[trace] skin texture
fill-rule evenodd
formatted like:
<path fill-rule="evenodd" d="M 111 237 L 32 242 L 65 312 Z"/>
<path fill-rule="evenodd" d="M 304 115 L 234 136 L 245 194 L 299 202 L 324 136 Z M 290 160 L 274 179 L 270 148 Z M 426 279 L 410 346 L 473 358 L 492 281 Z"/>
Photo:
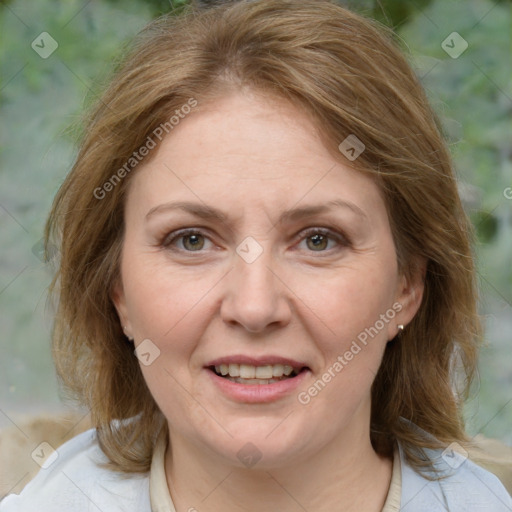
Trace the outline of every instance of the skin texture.
<path fill-rule="evenodd" d="M 269 99 L 246 89 L 201 106 L 180 123 L 161 144 L 153 158 L 132 177 L 125 212 L 126 228 L 121 267 L 121 280 L 112 295 L 126 333 L 134 337 L 136 346 L 148 338 L 161 352 L 149 366 L 140 365 L 148 386 L 169 424 L 171 449 L 166 453 L 166 476 L 178 512 L 196 506 L 200 511 L 305 510 L 381 510 L 390 484 L 392 462 L 376 455 L 369 440 L 370 390 L 387 342 L 398 333 L 397 325 L 410 322 L 420 305 L 423 289 L 420 277 L 407 280 L 398 274 L 395 249 L 385 206 L 376 184 L 365 174 L 350 168 L 342 155 L 336 160 L 327 152 L 309 119 L 284 100 Z M 275 355 L 305 362 L 310 370 L 296 390 L 270 403 L 248 403 L 225 396 L 214 383 L 205 365 L 211 360 L 235 354 L 256 357 Z M 298 393 L 308 389 L 351 345 L 352 341 L 398 302 L 402 308 L 306 406 L 298 402 Z M 206 219 L 178 209 L 154 208 L 177 200 L 220 209 L 226 219 Z M 278 220 L 285 210 L 322 205 L 340 199 L 355 206 L 333 207 L 329 213 L 311 214 L 299 219 Z M 248 264 L 235 250 L 250 235 L 263 250 L 256 260 Z M 262 458 L 250 469 L 236 455 L 247 442 L 255 446 Z M 190 238 L 177 237 L 176 230 L 194 227 L 206 237 L 192 239 L 201 250 L 191 250 Z M 313 245 L 315 232 L 304 233 L 309 228 L 328 228 L 334 235 Z"/>

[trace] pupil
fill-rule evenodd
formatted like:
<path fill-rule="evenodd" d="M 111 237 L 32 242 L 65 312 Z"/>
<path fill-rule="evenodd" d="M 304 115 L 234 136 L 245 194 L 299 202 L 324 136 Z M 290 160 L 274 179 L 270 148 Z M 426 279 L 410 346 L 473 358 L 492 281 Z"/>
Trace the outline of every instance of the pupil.
<path fill-rule="evenodd" d="M 325 249 L 327 245 L 327 237 L 321 234 L 317 234 L 310 237 L 309 236 L 309 241 L 310 241 L 313 249 Z"/>
<path fill-rule="evenodd" d="M 194 235 L 187 235 L 184 240 L 184 243 L 185 247 L 193 250 L 197 250 L 202 248 L 205 242 L 201 239 L 202 235 L 198 235 L 196 234 Z"/>

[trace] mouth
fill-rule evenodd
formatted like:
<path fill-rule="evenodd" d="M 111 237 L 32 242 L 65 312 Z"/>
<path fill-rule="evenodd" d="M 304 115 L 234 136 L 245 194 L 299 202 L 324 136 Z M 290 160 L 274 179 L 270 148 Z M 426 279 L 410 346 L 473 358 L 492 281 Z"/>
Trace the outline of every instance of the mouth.
<path fill-rule="evenodd" d="M 307 366 L 292 366 L 288 364 L 271 364 L 257 365 L 234 363 L 223 363 L 209 366 L 207 368 L 218 376 L 234 383 L 248 385 L 265 385 L 277 383 L 294 378 L 309 369 Z"/>
<path fill-rule="evenodd" d="M 235 354 L 210 361 L 203 367 L 210 376 L 212 384 L 221 394 L 238 403 L 255 404 L 269 403 L 289 399 L 312 373 L 310 368 L 303 362 L 276 355 L 269 355 L 254 357 L 240 354 Z"/>

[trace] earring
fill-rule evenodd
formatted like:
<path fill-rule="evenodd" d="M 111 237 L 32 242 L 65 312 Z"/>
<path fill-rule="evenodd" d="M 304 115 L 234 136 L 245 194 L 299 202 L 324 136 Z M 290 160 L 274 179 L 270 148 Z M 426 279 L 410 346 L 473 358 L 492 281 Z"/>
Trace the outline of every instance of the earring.
<path fill-rule="evenodd" d="M 126 329 L 127 331 L 127 327 L 125 326 L 123 326 L 123 328 L 125 335 L 128 339 L 128 340 L 132 342 L 134 339 L 133 337 L 128 334 L 127 335 Z"/>
<path fill-rule="evenodd" d="M 404 325 L 403 324 L 399 324 L 398 326 L 397 324 L 398 334 L 399 335 L 403 332 L 404 328 Z"/>

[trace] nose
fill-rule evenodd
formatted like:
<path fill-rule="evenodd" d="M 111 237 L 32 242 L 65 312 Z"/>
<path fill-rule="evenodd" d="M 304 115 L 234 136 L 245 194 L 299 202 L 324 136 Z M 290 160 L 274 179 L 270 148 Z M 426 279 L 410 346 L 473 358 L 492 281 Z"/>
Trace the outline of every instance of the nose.
<path fill-rule="evenodd" d="M 264 253 L 255 261 L 249 263 L 237 255 L 235 261 L 233 270 L 229 274 L 224 297 L 220 312 L 222 320 L 231 325 L 238 325 L 252 333 L 261 333 L 273 328 L 283 327 L 289 323 L 291 318 L 291 311 L 289 291 L 284 281 L 272 264 L 271 257 Z"/>

